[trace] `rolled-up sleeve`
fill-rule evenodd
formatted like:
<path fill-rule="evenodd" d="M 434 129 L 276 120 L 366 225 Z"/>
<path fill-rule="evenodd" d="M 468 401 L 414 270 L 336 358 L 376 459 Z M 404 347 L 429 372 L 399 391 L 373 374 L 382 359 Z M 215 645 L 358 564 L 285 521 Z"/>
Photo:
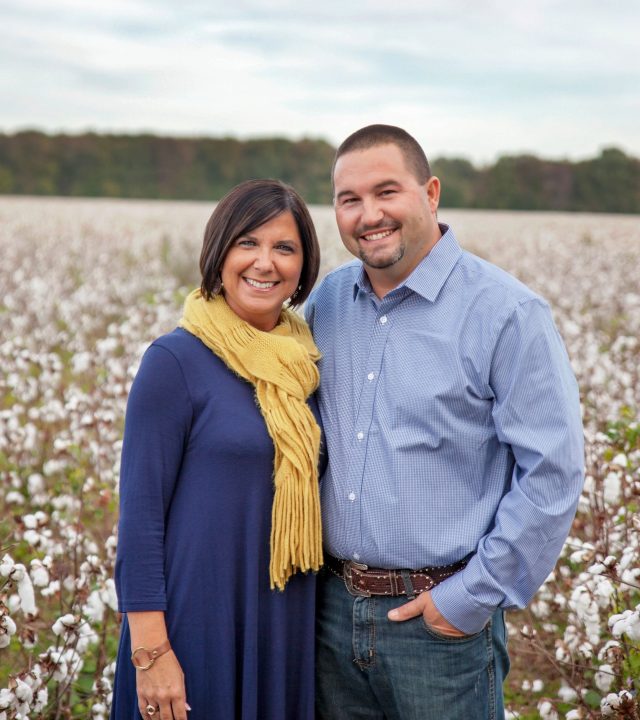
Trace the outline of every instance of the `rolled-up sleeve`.
<path fill-rule="evenodd" d="M 481 540 L 467 567 L 432 590 L 433 601 L 444 617 L 463 632 L 478 632 L 497 608 L 522 608 L 528 603 L 554 566 L 574 517 L 584 480 L 583 432 L 577 384 L 564 347 L 546 303 L 536 298 L 519 304 L 501 321 L 494 340 L 488 347 L 489 385 L 494 396 L 493 419 L 498 440 L 511 448 L 514 462 L 510 485 L 497 508 L 492 527 Z"/>
<path fill-rule="evenodd" d="M 115 577 L 120 612 L 166 610 L 165 566 L 165 522 L 187 443 L 192 416 L 192 406 L 184 376 L 178 360 L 168 349 L 154 343 L 146 352 L 131 390 L 127 406 L 120 476 L 120 509 Z"/>

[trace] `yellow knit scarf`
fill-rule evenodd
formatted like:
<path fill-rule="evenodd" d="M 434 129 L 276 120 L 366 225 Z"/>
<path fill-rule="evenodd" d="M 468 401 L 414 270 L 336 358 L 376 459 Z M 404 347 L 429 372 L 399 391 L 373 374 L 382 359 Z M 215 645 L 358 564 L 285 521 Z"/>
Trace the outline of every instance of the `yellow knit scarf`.
<path fill-rule="evenodd" d="M 260 331 L 237 316 L 220 294 L 207 302 L 196 289 L 186 299 L 180 325 L 197 337 L 225 362 L 232 371 L 254 385 L 259 406 L 275 448 L 274 467 L 274 493 L 270 547 L 270 586 L 283 590 L 288 579 L 297 571 L 319 570 L 322 562 L 321 520 L 317 471 L 320 440 L 320 430 L 305 400 L 318 387 L 319 375 L 316 363 L 320 356 L 307 325 L 292 311 L 283 308 L 278 325 L 270 332 Z"/>

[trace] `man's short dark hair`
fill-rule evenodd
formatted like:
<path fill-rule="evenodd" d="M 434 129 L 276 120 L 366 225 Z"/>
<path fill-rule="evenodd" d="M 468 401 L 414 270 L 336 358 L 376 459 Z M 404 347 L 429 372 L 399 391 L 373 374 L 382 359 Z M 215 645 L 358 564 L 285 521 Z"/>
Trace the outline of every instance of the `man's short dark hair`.
<path fill-rule="evenodd" d="M 290 303 L 294 307 L 303 303 L 310 293 L 318 276 L 320 261 L 320 249 L 314 225 L 304 201 L 292 187 L 280 181 L 271 179 L 248 180 L 236 186 L 219 201 L 206 226 L 200 260 L 200 268 L 202 277 L 201 290 L 204 298 L 209 299 L 221 291 L 220 273 L 229 249 L 236 240 L 285 212 L 291 212 L 300 236 L 303 254 L 303 265 L 299 282 L 300 288 Z"/>
<path fill-rule="evenodd" d="M 420 184 L 424 184 L 432 175 L 428 160 L 423 150 L 417 141 L 408 133 L 399 127 L 381 124 L 373 124 L 357 130 L 344 140 L 337 150 L 333 163 L 331 175 L 333 181 L 336 162 L 343 155 L 353 151 L 365 150 L 382 145 L 391 144 L 397 145 L 403 154 L 407 166 L 413 173 Z"/>

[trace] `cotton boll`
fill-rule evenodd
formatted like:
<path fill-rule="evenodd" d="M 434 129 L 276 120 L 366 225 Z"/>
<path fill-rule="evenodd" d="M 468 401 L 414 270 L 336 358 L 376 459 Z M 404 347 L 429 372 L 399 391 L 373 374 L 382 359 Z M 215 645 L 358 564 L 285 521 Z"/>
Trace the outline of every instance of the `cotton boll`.
<path fill-rule="evenodd" d="M 48 690 L 46 686 L 38 689 L 36 693 L 35 701 L 32 706 L 33 712 L 42 712 L 48 703 Z"/>
<path fill-rule="evenodd" d="M 558 720 L 558 714 L 549 700 L 543 698 L 538 704 L 538 710 L 541 720 Z"/>
<path fill-rule="evenodd" d="M 577 699 L 578 695 L 574 689 L 563 683 L 558 691 L 558 697 L 564 702 L 572 702 Z"/>
<path fill-rule="evenodd" d="M 9 555 L 5 554 L 0 562 L 0 576 L 4 577 L 8 577 L 14 570 L 15 564 L 13 560 Z"/>
<path fill-rule="evenodd" d="M 581 720 L 585 717 L 582 708 L 578 708 L 569 711 L 565 716 L 565 720 Z"/>
<path fill-rule="evenodd" d="M 33 585 L 37 587 L 46 587 L 49 583 L 49 574 L 48 570 L 40 560 L 36 559 L 32 559 L 30 565 L 30 573 Z"/>
<path fill-rule="evenodd" d="M 0 615 L 0 648 L 6 648 L 10 643 L 11 637 L 16 634 L 17 627 L 12 618 L 8 615 Z"/>
<path fill-rule="evenodd" d="M 611 472 L 604 478 L 604 491 L 603 495 L 605 503 L 609 505 L 615 505 L 619 503 L 621 495 L 621 479 L 619 473 L 615 472 Z"/>
<path fill-rule="evenodd" d="M 93 622 L 96 623 L 102 622 L 104 617 L 105 607 L 99 591 L 95 590 L 89 595 L 85 604 L 82 609 L 83 614 Z"/>
<path fill-rule="evenodd" d="M 59 636 L 68 630 L 75 627 L 78 623 L 80 619 L 69 613 L 60 617 L 56 620 L 52 626 L 52 629 L 55 635 Z"/>
<path fill-rule="evenodd" d="M 627 468 L 629 464 L 627 456 L 623 453 L 620 453 L 611 460 L 611 464 L 619 466 L 623 468 Z"/>
<path fill-rule="evenodd" d="M 621 650 L 621 645 L 618 641 L 614 640 L 610 640 L 598 651 L 598 660 L 611 662 Z"/>
<path fill-rule="evenodd" d="M 110 578 L 105 581 L 105 587 L 101 595 L 103 602 L 111 609 L 115 612 L 119 611 L 118 610 L 118 602 L 115 584 L 114 580 Z"/>
<path fill-rule="evenodd" d="M 33 615 L 37 614 L 37 609 L 35 603 L 35 596 L 32 582 L 30 577 L 23 565 L 21 567 L 23 570 L 20 579 L 17 583 L 17 588 L 22 610 L 26 615 Z"/>
<path fill-rule="evenodd" d="M 597 604 L 601 608 L 607 608 L 616 589 L 613 583 L 609 579 L 605 578 L 599 577 L 597 581 L 594 593 Z"/>
<path fill-rule="evenodd" d="M 24 703 L 31 703 L 33 696 L 33 690 L 29 685 L 19 678 L 16 678 L 16 687 L 14 691 L 17 699 Z"/>
<path fill-rule="evenodd" d="M 615 678 L 612 667 L 607 664 L 602 664 L 595 675 L 595 684 L 600 691 L 604 693 L 608 692 Z"/>
<path fill-rule="evenodd" d="M 4 711 L 11 708 L 11 707 L 15 701 L 15 695 L 12 691 L 7 688 L 2 688 L 0 691 L 0 710 Z"/>
<path fill-rule="evenodd" d="M 30 495 L 33 496 L 43 492 L 45 488 L 44 478 L 38 473 L 34 473 L 29 476 L 27 480 L 27 485 Z"/>
<path fill-rule="evenodd" d="M 624 703 L 632 700 L 632 696 L 628 692 L 623 690 L 619 694 L 613 693 L 608 694 L 601 702 L 601 711 L 603 716 L 613 716 L 617 714 L 616 711 Z"/>

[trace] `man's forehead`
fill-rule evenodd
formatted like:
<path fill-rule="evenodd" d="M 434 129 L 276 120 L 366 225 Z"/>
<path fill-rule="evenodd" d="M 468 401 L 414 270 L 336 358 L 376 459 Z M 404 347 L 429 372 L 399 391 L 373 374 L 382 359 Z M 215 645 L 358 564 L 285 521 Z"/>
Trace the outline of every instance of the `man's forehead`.
<path fill-rule="evenodd" d="M 333 176 L 334 187 L 338 192 L 345 189 L 342 185 L 368 180 L 377 184 L 394 181 L 398 175 L 411 172 L 401 148 L 391 142 L 362 149 L 356 149 L 343 154 L 336 161 Z"/>

